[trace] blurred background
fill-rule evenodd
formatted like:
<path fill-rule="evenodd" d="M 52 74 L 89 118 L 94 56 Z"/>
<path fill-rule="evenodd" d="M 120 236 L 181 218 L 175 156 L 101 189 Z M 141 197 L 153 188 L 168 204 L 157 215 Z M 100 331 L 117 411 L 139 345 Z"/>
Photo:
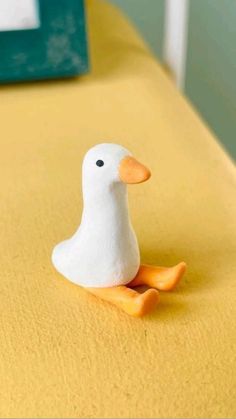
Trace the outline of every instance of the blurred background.
<path fill-rule="evenodd" d="M 236 41 L 236 0 L 109 0 L 113 4 L 118 6 L 136 27 L 159 61 L 169 73 L 179 90 L 185 94 L 218 138 L 231 157 L 236 158 Z M 89 72 L 89 46 L 87 42 L 85 5 L 83 0 L 0 0 L 0 43 L 1 47 L 0 82 L 5 83 L 19 81 L 70 76 Z"/>
<path fill-rule="evenodd" d="M 228 152 L 235 160 L 236 156 L 236 29 L 236 0 L 112 0 L 112 2 L 121 8 L 135 25 L 160 61 L 168 66 L 177 81 L 178 86 L 186 95 L 220 140 Z"/>

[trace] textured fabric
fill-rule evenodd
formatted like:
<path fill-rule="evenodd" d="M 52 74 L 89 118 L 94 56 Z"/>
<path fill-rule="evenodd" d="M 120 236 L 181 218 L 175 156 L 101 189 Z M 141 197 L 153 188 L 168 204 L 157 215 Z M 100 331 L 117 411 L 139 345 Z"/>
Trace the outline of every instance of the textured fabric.
<path fill-rule="evenodd" d="M 88 12 L 93 71 L 91 75 L 73 80 L 2 87 L 0 104 L 1 126 L 0 180 L 1 266 L 0 293 L 0 416 L 5 417 L 217 417 L 234 417 L 236 413 L 234 389 L 236 384 L 235 357 L 236 196 L 235 191 L 236 181 L 235 168 L 187 102 L 177 91 L 131 27 L 114 8 L 100 1 L 89 3 Z M 170 265 L 184 259 L 188 265 L 188 273 L 175 293 L 161 294 L 161 301 L 155 313 L 142 319 L 132 318 L 107 303 L 102 302 L 62 278 L 53 268 L 50 259 L 53 246 L 72 233 L 78 225 L 82 209 L 81 192 L 81 164 L 83 155 L 89 147 L 102 140 L 120 143 L 132 151 L 135 157 L 151 168 L 153 176 L 148 183 L 129 187 L 130 207 L 133 223 L 139 239 L 143 262 Z"/>

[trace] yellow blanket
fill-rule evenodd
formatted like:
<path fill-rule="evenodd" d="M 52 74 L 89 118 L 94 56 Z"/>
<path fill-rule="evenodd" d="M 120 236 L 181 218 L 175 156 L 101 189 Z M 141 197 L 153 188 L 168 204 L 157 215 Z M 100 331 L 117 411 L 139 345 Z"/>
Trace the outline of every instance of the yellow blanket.
<path fill-rule="evenodd" d="M 0 254 L 1 275 L 0 282 L 0 417 L 139 417 L 234 417 L 236 413 L 235 394 L 235 341 L 236 227 L 236 179 L 234 166 L 188 103 L 176 90 L 135 32 L 115 8 L 98 0 L 88 4 L 88 23 L 91 47 L 91 74 L 79 79 L 1 87 L 0 107 L 1 128 L 0 143 L 0 223 L 1 227 Z M 117 142 L 130 149 L 136 157 L 150 167 L 153 175 L 150 181 L 142 185 L 130 186 L 130 206 L 133 223 L 139 238 L 143 262 L 170 265 L 184 259 L 188 264 L 188 273 L 175 293 L 161 294 L 161 303 L 153 314 L 142 319 L 131 318 L 107 303 L 102 302 L 65 280 L 53 269 L 50 259 L 53 245 L 72 234 L 79 224 L 82 206 L 81 195 L 81 164 L 83 155 L 90 146 L 103 141 Z"/>

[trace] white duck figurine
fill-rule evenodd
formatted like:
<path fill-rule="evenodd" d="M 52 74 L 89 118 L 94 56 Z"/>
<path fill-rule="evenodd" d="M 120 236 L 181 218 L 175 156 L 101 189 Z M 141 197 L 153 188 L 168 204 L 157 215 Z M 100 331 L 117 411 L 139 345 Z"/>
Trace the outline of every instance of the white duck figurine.
<path fill-rule="evenodd" d="M 84 158 L 82 173 L 83 195 L 84 206 L 81 223 L 77 231 L 71 238 L 60 243 L 53 249 L 52 260 L 53 264 L 58 271 L 73 283 L 84 287 L 93 294 L 115 304 L 131 315 L 141 316 L 152 310 L 159 301 L 159 294 L 157 290 L 172 290 L 183 275 L 186 266 L 183 262 L 171 268 L 154 267 L 140 264 L 140 256 L 138 244 L 134 231 L 131 225 L 128 210 L 127 188 L 126 184 L 140 183 L 146 181 L 151 175 L 149 170 L 135 159 L 127 149 L 115 144 L 106 143 L 97 145 L 89 150 Z M 131 288 L 143 284 L 148 285 L 152 288 L 141 294 Z"/>

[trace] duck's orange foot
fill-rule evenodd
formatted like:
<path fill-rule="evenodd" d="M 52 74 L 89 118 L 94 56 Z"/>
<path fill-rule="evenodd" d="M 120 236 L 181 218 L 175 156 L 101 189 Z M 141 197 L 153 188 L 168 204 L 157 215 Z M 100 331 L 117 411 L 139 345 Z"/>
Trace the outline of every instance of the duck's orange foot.
<path fill-rule="evenodd" d="M 120 308 L 128 314 L 136 317 L 140 317 L 145 315 L 149 313 L 154 310 L 159 301 L 159 294 L 157 290 L 153 289 L 149 289 L 141 294 L 136 291 L 129 288 L 125 286 L 116 286 L 118 287 L 104 288 L 86 288 L 89 292 L 98 297 L 102 299 L 110 302 Z"/>
<path fill-rule="evenodd" d="M 133 287 L 141 285 L 147 285 L 151 287 L 155 288 L 159 290 L 168 291 L 173 290 L 179 282 L 186 270 L 186 265 L 183 261 L 175 266 L 167 268 L 165 267 L 157 267 L 145 265 L 141 265 L 137 275 L 134 279 L 129 285 L 129 286 Z"/>

